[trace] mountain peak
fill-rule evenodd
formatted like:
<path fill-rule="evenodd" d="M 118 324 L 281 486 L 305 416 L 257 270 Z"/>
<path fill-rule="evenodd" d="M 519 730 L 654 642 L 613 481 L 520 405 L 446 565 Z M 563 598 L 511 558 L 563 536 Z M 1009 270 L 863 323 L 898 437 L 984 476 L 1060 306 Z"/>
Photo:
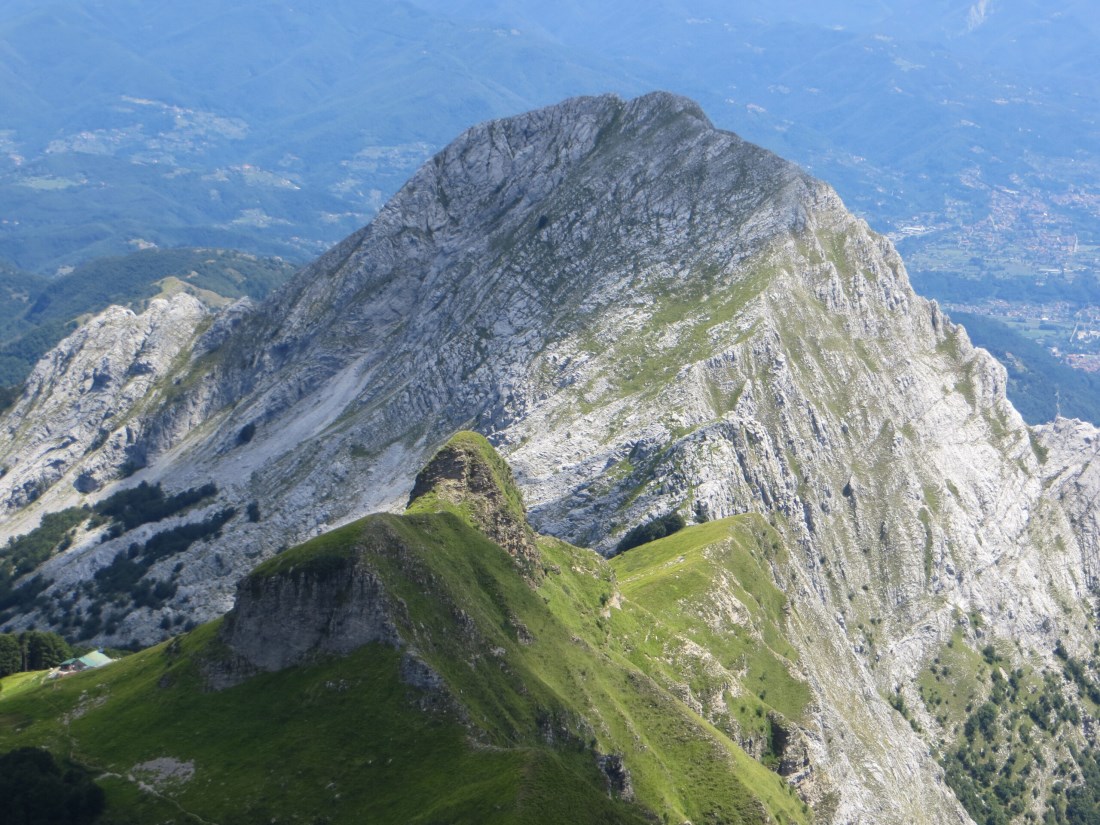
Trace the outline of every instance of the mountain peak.
<path fill-rule="evenodd" d="M 641 120 L 647 117 L 658 116 L 681 116 L 698 121 L 703 128 L 710 129 L 716 128 L 697 102 L 687 97 L 669 92 L 659 90 L 642 95 L 623 104 L 628 116 Z"/>
<path fill-rule="evenodd" d="M 415 512 L 444 510 L 455 511 L 523 564 L 532 564 L 537 558 L 533 532 L 527 522 L 522 496 L 508 465 L 484 437 L 474 432 L 461 431 L 449 439 L 417 476 L 409 501 L 408 510 Z"/>
<path fill-rule="evenodd" d="M 153 638 L 177 615 L 209 616 L 229 607 L 231 583 L 254 559 L 359 513 L 399 507 L 428 451 L 462 426 L 488 433 L 521 478 L 532 524 L 540 533 L 603 551 L 636 526 L 676 510 L 712 522 L 754 512 L 777 531 L 766 572 L 789 598 L 790 663 L 815 686 L 815 714 L 801 723 L 838 791 L 835 821 L 966 822 L 965 814 L 930 754 L 958 746 L 970 709 L 926 706 L 926 684 L 982 660 L 985 648 L 1007 658 L 1006 669 L 1060 667 L 1055 642 L 1074 657 L 1091 645 L 1088 586 L 1097 539 L 1088 498 L 1056 495 L 1043 478 L 1068 479 L 1084 437 L 1057 449 L 1029 430 L 1004 398 L 1005 372 L 912 290 L 894 247 L 845 210 L 834 192 L 784 160 L 711 125 L 693 103 L 659 92 L 635 100 L 583 98 L 470 129 L 421 168 L 375 219 L 201 351 L 171 360 L 175 368 L 110 422 L 118 438 L 101 446 L 93 430 L 70 444 L 43 400 L 21 403 L 8 418 L 10 467 L 0 491 L 40 478 L 53 485 L 19 517 L 40 516 L 45 503 L 81 503 L 73 479 L 116 449 L 144 460 L 143 479 L 196 487 L 216 477 L 223 505 L 264 502 L 225 525 L 224 537 L 159 561 L 145 580 L 179 588 L 176 600 L 157 609 L 134 604 L 114 633 L 120 638 Z M 512 476 L 484 437 L 464 432 L 444 445 L 417 476 L 405 524 L 448 524 L 463 533 L 454 559 L 538 571 L 533 532 Z M 108 602 L 83 587 L 136 539 L 89 532 L 40 567 L 46 591 L 21 590 L 25 603 L 56 605 L 20 616 L 21 623 L 99 614 Z M 725 690 L 690 700 L 716 723 L 733 712 Z M 879 697 L 890 695 L 912 710 L 911 723 Z M 712 630 L 748 613 L 719 609 Z M 73 457 L 67 470 L 55 469 L 60 446 Z M 511 553 L 514 566 L 468 524 Z M 279 570 L 298 561 L 293 552 L 279 556 Z M 76 385 L 97 393 L 94 373 Z M 744 706 L 746 723 L 767 719 Z M 747 652 L 768 642 L 744 637 Z M 374 530 L 382 549 L 398 545 Z M 672 642 L 658 656 L 680 656 Z"/>

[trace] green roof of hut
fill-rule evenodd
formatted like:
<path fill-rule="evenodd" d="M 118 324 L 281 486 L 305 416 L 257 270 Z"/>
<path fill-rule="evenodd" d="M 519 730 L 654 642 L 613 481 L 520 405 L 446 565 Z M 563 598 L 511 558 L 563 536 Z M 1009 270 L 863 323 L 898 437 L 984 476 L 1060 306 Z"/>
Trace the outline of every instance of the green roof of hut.
<path fill-rule="evenodd" d="M 114 661 L 100 651 L 93 651 L 77 659 L 86 667 L 91 668 L 99 667 Z"/>

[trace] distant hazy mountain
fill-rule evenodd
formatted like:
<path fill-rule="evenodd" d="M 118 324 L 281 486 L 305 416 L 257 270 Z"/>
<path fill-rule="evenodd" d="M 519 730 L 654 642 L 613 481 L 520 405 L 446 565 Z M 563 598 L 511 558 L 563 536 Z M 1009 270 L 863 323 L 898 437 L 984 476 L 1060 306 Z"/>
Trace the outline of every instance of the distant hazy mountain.
<path fill-rule="evenodd" d="M 731 8 L 712 0 L 649 3 L 417 2 L 235 3 L 231 8 L 206 0 L 188 4 L 115 0 L 106 4 L 8 2 L 0 20 L 0 199 L 0 257 L 39 271 L 137 243 L 233 246 L 306 258 L 363 224 L 416 166 L 466 124 L 556 101 L 571 94 L 665 88 L 698 97 L 721 125 L 792 158 L 836 186 L 849 205 L 899 242 L 916 270 L 980 273 L 985 266 L 1068 269 L 1095 266 L 1100 204 L 1096 114 L 1097 24 L 1084 1 L 1050 6 L 1024 2 L 750 3 Z"/>

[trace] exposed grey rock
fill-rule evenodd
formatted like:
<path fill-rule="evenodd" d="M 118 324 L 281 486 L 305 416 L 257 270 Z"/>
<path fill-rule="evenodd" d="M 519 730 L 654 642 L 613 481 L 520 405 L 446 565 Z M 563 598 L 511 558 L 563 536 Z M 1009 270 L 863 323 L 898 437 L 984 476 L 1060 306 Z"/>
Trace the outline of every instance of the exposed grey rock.
<path fill-rule="evenodd" d="M 69 503 L 77 493 L 93 493 L 117 476 L 119 468 L 139 455 L 133 451 L 141 433 L 148 400 L 166 380 L 182 355 L 185 361 L 196 335 L 209 317 L 209 311 L 195 298 L 183 292 L 168 299 L 154 299 L 143 314 L 112 306 L 85 324 L 43 357 L 29 376 L 22 395 L 0 425 L 0 460 L 7 470 L 0 482 L 0 501 L 8 514 L 4 528 L 11 535 L 24 530 L 28 522 L 14 511 L 41 497 L 35 515 Z"/>
<path fill-rule="evenodd" d="M 1100 493 L 1100 431 L 1094 425 L 1078 420 L 1059 418 L 1053 422 L 1034 429 L 1042 446 L 1042 474 L 1048 497 L 1056 499 L 1068 515 L 1074 527 L 1081 551 L 1084 581 L 1088 587 L 1095 588 L 1100 582 L 1100 509 L 1096 506 Z"/>
<path fill-rule="evenodd" d="M 400 669 L 400 679 L 406 684 L 424 691 L 441 691 L 445 689 L 445 683 L 441 676 L 417 654 L 410 650 L 402 658 Z"/>
<path fill-rule="evenodd" d="M 634 792 L 631 775 L 620 755 L 615 754 L 597 756 L 597 763 L 606 780 L 608 794 L 629 801 L 634 800 Z"/>
<path fill-rule="evenodd" d="M 831 188 L 732 134 L 716 130 L 691 101 L 658 93 L 627 102 L 614 97 L 585 98 L 471 129 L 424 166 L 368 226 L 330 251 L 266 303 L 223 316 L 187 355 L 201 316 L 188 312 L 179 338 L 131 375 L 123 349 L 116 367 L 99 374 L 93 357 L 80 367 L 63 353 L 85 351 L 71 338 L 40 365 L 39 385 L 6 417 L 8 534 L 23 532 L 46 511 L 110 492 L 107 482 L 125 459 L 149 465 L 138 475 L 177 488 L 217 480 L 226 502 L 260 502 L 261 522 L 231 521 L 220 541 L 193 548 L 179 579 L 194 618 L 210 618 L 230 607 L 234 580 L 273 550 L 368 511 L 403 504 L 417 467 L 455 430 L 470 426 L 490 436 L 513 465 L 536 528 L 605 551 L 632 525 L 675 509 L 712 518 L 750 511 L 764 513 L 793 548 L 790 562 L 773 573 L 793 601 L 788 630 L 815 698 L 813 717 L 800 732 L 809 764 L 833 784 L 835 822 L 918 823 L 968 822 L 924 742 L 882 698 L 912 679 L 958 629 L 976 643 L 979 631 L 1035 662 L 1049 662 L 1055 638 L 1079 648 L 1090 638 L 1085 607 L 1100 548 L 1100 526 L 1093 513 L 1095 433 L 1066 421 L 1031 433 L 1004 397 L 1005 372 L 932 304 L 914 295 L 895 249 L 847 211 Z M 115 548 L 88 536 L 46 567 L 60 596 L 111 558 Z M 69 423 L 66 398 L 89 398 L 143 381 L 110 408 L 109 441 L 96 444 L 91 414 Z M 331 618 L 309 613 L 291 639 L 292 658 L 318 642 Z M 137 610 L 119 632 L 150 642 L 158 636 L 157 616 Z M 262 596 L 294 610 L 312 583 Z M 260 668 L 283 660 L 262 644 L 243 659 Z M 384 631 L 366 615 L 346 626 L 351 635 Z M 89 346 L 116 323 L 113 315 L 83 335 Z M 919 723 L 934 737 L 938 722 L 925 713 Z"/>
<path fill-rule="evenodd" d="M 402 642 L 393 620 L 394 605 L 389 600 L 379 579 L 365 564 L 362 556 L 357 553 L 337 561 L 314 564 L 269 575 L 257 572 L 243 580 L 239 586 L 235 606 L 226 617 L 219 634 L 230 653 L 223 659 L 209 664 L 206 673 L 207 684 L 215 689 L 229 687 L 260 671 L 279 671 L 326 654 L 347 654 L 370 642 L 400 646 Z"/>

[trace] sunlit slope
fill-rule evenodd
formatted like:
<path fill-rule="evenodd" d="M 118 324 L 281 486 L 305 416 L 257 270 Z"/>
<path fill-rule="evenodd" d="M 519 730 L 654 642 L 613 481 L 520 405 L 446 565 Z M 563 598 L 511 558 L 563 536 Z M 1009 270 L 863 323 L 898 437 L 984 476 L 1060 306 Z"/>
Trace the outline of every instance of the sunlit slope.
<path fill-rule="evenodd" d="M 694 527 L 610 562 L 556 540 L 538 540 L 541 564 L 532 581 L 508 555 L 453 512 L 372 516 L 288 551 L 259 567 L 241 587 L 276 587 L 293 576 L 322 579 L 352 559 L 382 581 L 402 645 L 369 644 L 345 657 L 325 657 L 278 672 L 262 673 L 223 691 L 210 690 L 206 675 L 230 655 L 216 622 L 96 672 L 51 681 L 23 676 L 6 679 L 0 697 L 0 750 L 37 743 L 101 770 L 110 799 L 108 821 L 156 821 L 182 812 L 206 821 L 449 822 L 640 822 L 647 810 L 672 821 L 809 822 L 811 813 L 774 770 L 781 760 L 766 747 L 774 727 L 798 720 L 809 694 L 795 675 L 794 653 L 782 639 L 784 599 L 770 583 L 765 567 L 780 550 L 761 519 L 745 516 Z M 755 761 L 733 741 L 765 743 Z M 713 712 L 719 693 L 728 698 L 728 716 Z M 625 773 L 607 769 L 607 755 L 619 756 Z M 412 659 L 428 665 L 419 677 L 408 676 Z M 703 659 L 691 653 L 698 644 L 710 649 Z"/>

